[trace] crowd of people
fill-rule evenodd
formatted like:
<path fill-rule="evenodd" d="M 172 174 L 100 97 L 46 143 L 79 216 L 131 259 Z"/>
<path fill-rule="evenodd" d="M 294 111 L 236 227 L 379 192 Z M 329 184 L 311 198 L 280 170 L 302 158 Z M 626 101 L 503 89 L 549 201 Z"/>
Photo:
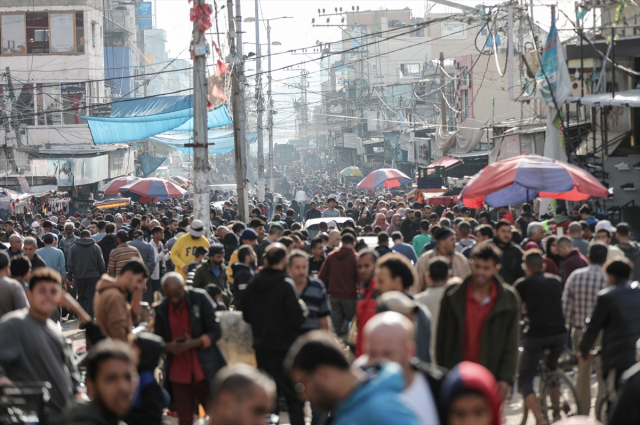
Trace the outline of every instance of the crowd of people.
<path fill-rule="evenodd" d="M 598 397 L 609 399 L 609 425 L 640 423 L 640 377 L 636 346 L 640 336 L 640 290 L 636 282 L 640 273 L 640 247 L 632 239 L 629 224 L 596 219 L 587 204 L 577 207 L 569 217 L 565 205 L 557 206 L 553 220 L 535 217 L 532 205 L 475 210 L 464 207 L 434 207 L 407 196 L 402 188 L 362 191 L 294 169 L 276 187 L 283 195 L 267 194 L 264 200 L 251 200 L 250 217 L 240 217 L 233 194 L 220 192 L 213 194 L 209 227 L 193 215 L 193 204 L 188 198 L 113 210 L 89 210 L 67 217 L 13 216 L 3 224 L 6 251 L 0 253 L 0 387 L 20 386 L 22 382 L 48 382 L 47 424 L 161 424 L 164 415 L 174 415 L 180 425 L 191 425 L 195 418 L 207 416 L 211 425 L 263 425 L 284 409 L 291 424 L 343 424 L 500 425 L 503 403 L 518 390 L 538 425 L 562 420 L 562 410 L 555 404 L 549 417 L 539 407 L 533 383 L 544 351 L 548 369 L 557 370 L 559 357 L 568 347 L 579 359 L 575 381 L 579 396 L 579 413 L 588 417 L 591 407 L 591 374 L 597 370 Z M 224 357 L 217 343 L 223 333 L 219 314 L 239 314 L 250 328 L 257 367 L 235 364 Z M 88 354 L 79 371 L 75 356 L 61 331 L 61 324 L 77 320 L 85 331 Z M 313 218 L 323 218 L 313 238 L 303 224 Z M 220 210 L 213 202 L 224 201 Z"/>

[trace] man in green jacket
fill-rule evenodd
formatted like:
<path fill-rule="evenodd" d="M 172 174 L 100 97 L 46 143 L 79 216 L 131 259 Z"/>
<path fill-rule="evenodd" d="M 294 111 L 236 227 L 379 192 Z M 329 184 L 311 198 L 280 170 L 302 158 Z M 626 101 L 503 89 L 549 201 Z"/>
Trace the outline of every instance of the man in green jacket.
<path fill-rule="evenodd" d="M 223 244 L 212 244 L 209 249 L 208 261 L 204 263 L 196 268 L 193 280 L 193 287 L 206 290 L 207 285 L 213 285 L 219 288 L 222 293 L 223 301 L 227 309 L 230 305 L 232 300 L 232 294 L 229 283 L 227 279 L 227 272 L 224 263 L 224 254 L 225 252 Z"/>
<path fill-rule="evenodd" d="M 498 382 L 501 399 L 505 399 L 514 380 L 517 366 L 520 328 L 520 300 L 516 291 L 509 285 L 504 282 L 498 273 L 500 268 L 499 260 L 501 253 L 494 243 L 487 241 L 476 245 L 471 252 L 471 274 L 460 283 L 449 285 L 443 295 L 438 322 L 436 350 L 436 361 L 438 365 L 450 369 L 462 361 L 470 361 L 481 364 L 493 373 Z"/>

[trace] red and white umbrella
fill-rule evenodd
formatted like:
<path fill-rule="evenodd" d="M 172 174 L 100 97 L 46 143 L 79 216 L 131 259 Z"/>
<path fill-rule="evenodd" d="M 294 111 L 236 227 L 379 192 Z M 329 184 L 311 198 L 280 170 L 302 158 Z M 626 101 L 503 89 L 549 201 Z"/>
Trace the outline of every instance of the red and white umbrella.
<path fill-rule="evenodd" d="M 386 168 L 388 169 L 381 169 L 374 171 L 362 180 L 358 185 L 359 188 L 367 189 L 371 189 L 383 187 L 397 187 L 411 182 L 411 178 L 405 174 L 396 169 Z"/>
<path fill-rule="evenodd" d="M 139 178 L 134 176 L 123 176 L 125 177 L 120 177 L 113 180 L 107 183 L 98 190 L 98 193 L 111 194 L 118 194 L 120 193 L 119 189 L 123 186 L 127 185 L 139 180 Z"/>

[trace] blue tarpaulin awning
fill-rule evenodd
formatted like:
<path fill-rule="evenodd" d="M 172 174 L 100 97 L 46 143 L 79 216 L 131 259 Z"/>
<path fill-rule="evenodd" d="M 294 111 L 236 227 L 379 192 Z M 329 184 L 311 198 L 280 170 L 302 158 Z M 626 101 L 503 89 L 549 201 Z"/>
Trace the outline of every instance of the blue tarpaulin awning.
<path fill-rule="evenodd" d="M 186 96 L 170 96 L 127 101 L 120 101 L 113 104 L 111 116 L 107 118 L 82 116 L 87 121 L 95 144 L 114 144 L 138 141 L 180 128 L 185 131 L 193 129 L 193 118 L 192 95 Z M 208 112 L 208 128 L 215 128 L 233 124 L 227 108 L 226 104 L 223 104 Z"/>
<path fill-rule="evenodd" d="M 191 131 L 184 131 L 180 132 L 174 131 L 168 131 L 157 136 L 148 138 L 154 142 L 161 143 L 169 145 L 185 153 L 193 153 L 193 149 L 183 145 L 193 143 Z M 216 130 L 210 129 L 208 132 L 208 142 L 214 144 L 209 150 L 211 154 L 222 153 L 226 153 L 231 152 L 234 148 L 234 139 L 233 130 Z M 247 142 L 250 144 L 255 142 L 257 138 L 257 132 L 249 132 L 247 135 Z"/>

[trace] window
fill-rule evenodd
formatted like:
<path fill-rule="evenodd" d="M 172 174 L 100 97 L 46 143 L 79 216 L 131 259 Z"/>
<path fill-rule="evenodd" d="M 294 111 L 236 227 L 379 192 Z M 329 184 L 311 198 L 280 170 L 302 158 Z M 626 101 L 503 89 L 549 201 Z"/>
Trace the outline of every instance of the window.
<path fill-rule="evenodd" d="M 414 64 L 401 64 L 400 66 L 400 70 L 401 76 L 406 77 L 411 77 L 420 76 L 420 66 L 419 62 Z"/>
<path fill-rule="evenodd" d="M 0 55 L 18 54 L 83 53 L 85 48 L 84 31 L 84 19 L 82 11 L 63 12 L 37 12 L 15 13 L 0 13 Z"/>
<path fill-rule="evenodd" d="M 26 53 L 26 27 L 25 16 L 22 12 L 21 14 L 2 14 L 0 18 L 2 46 L 2 54 L 22 54 Z"/>
<path fill-rule="evenodd" d="M 27 46 L 27 53 L 31 54 L 38 53 L 49 53 L 49 14 L 46 12 L 41 12 L 37 13 L 31 13 L 27 14 L 27 24 L 26 28 Z"/>
<path fill-rule="evenodd" d="M 460 91 L 461 101 L 461 121 L 463 121 L 467 118 L 469 117 L 469 100 L 468 89 L 465 89 Z"/>
<path fill-rule="evenodd" d="M 442 23 L 442 37 L 453 39 L 466 39 L 467 37 L 466 32 L 466 28 L 464 23 L 452 22 L 447 23 Z"/>
<path fill-rule="evenodd" d="M 469 69 L 467 66 L 463 66 L 462 68 L 461 66 L 460 77 L 460 82 L 461 86 L 464 86 L 469 87 L 470 85 L 470 80 Z"/>

